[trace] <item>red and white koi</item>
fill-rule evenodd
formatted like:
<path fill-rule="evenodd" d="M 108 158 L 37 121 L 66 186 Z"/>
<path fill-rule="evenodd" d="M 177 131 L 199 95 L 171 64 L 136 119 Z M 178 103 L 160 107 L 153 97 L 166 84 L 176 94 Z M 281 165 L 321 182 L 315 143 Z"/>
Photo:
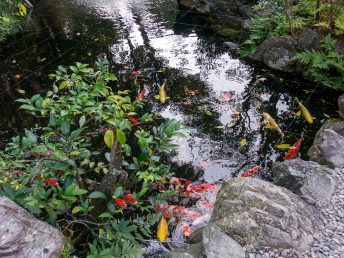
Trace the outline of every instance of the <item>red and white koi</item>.
<path fill-rule="evenodd" d="M 290 160 L 296 157 L 298 153 L 302 143 L 303 139 L 302 137 L 296 141 L 292 147 L 290 147 L 289 151 L 286 153 L 285 160 Z"/>

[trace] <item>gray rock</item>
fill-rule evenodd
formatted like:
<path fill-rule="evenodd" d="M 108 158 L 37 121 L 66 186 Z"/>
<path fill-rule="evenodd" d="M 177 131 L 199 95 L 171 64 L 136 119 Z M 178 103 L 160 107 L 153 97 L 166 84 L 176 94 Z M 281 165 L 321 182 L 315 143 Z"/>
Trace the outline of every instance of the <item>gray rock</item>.
<path fill-rule="evenodd" d="M 341 95 L 338 99 L 339 115 L 343 120 L 344 118 L 344 95 Z"/>
<path fill-rule="evenodd" d="M 311 29 L 308 28 L 304 30 L 299 37 L 298 41 L 298 45 L 301 51 L 302 50 L 312 50 L 310 49 L 320 50 L 321 46 L 320 42 L 320 38 L 317 32 L 316 32 Z"/>
<path fill-rule="evenodd" d="M 344 122 L 337 122 L 335 123 L 329 123 L 324 125 L 318 132 L 314 140 L 312 147 L 308 150 L 308 155 L 311 160 L 323 165 L 327 165 L 333 168 L 339 168 L 344 167 Z"/>
<path fill-rule="evenodd" d="M 13 258 L 26 258 L 30 257 L 41 258 L 60 258 L 64 247 L 64 238 L 60 231 L 46 223 L 35 218 L 32 215 L 9 199 L 5 197 L 0 197 L 0 257 Z"/>
<path fill-rule="evenodd" d="M 255 60 L 262 62 L 266 65 L 272 69 L 281 71 L 286 72 L 295 72 L 295 62 L 292 58 L 296 53 L 297 41 L 293 37 L 286 35 L 287 36 L 275 37 L 271 37 L 263 41 L 255 53 L 252 57 Z"/>
<path fill-rule="evenodd" d="M 201 243 L 197 243 L 199 244 L 193 244 L 189 246 L 185 249 L 177 249 L 172 252 L 167 253 L 162 257 L 167 258 L 201 258 L 201 253 L 202 247 Z"/>
<path fill-rule="evenodd" d="M 225 234 L 217 225 L 209 224 L 203 232 L 203 250 L 202 252 L 204 257 L 213 258 L 221 258 L 225 257 L 230 258 L 245 258 L 245 253 L 243 249 L 239 243 L 235 241 L 230 237 Z"/>
<path fill-rule="evenodd" d="M 224 182 L 218 195 L 211 221 L 218 226 L 229 236 L 243 246 L 249 245 L 263 247 L 303 250 L 308 250 L 311 246 L 313 242 L 313 234 L 317 233 L 322 227 L 322 223 L 319 221 L 320 213 L 315 207 L 308 204 L 298 196 L 286 189 L 262 180 L 250 178 L 232 178 Z"/>
<path fill-rule="evenodd" d="M 289 160 L 291 161 L 277 162 L 274 164 L 272 169 L 274 177 L 274 182 L 275 184 L 286 188 L 298 195 L 306 201 L 319 207 L 326 207 L 330 204 L 331 198 L 335 189 L 335 180 L 332 176 L 333 171 L 326 167 L 311 161 L 306 161 L 299 159 Z"/>

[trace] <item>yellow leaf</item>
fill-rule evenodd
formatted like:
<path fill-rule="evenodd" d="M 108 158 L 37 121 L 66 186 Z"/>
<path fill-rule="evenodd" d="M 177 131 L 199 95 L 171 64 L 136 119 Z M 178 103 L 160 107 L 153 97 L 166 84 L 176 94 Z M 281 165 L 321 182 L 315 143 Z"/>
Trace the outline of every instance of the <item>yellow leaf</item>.
<path fill-rule="evenodd" d="M 21 75 L 20 74 L 16 74 L 15 77 L 16 79 L 20 79 L 21 77 Z"/>
<path fill-rule="evenodd" d="M 90 56 L 93 54 L 89 51 L 88 53 L 87 51 L 87 55 Z"/>
<path fill-rule="evenodd" d="M 100 228 L 99 231 L 99 236 L 102 236 L 104 234 L 104 230 Z"/>
<path fill-rule="evenodd" d="M 74 207 L 72 210 L 72 214 L 76 214 L 77 213 L 81 210 L 80 207 Z"/>
<path fill-rule="evenodd" d="M 66 81 L 63 81 L 59 86 L 59 90 L 62 90 L 68 86 L 70 84 Z"/>
<path fill-rule="evenodd" d="M 107 232 L 106 236 L 108 240 L 111 240 L 109 241 L 113 240 L 113 236 L 111 232 Z"/>
<path fill-rule="evenodd" d="M 275 148 L 282 149 L 286 149 L 290 147 L 290 144 L 280 144 L 275 146 L 277 147 Z"/>
<path fill-rule="evenodd" d="M 157 232 L 157 239 L 161 242 L 165 241 L 167 239 L 168 233 L 168 224 L 165 218 L 163 217 L 162 217 L 158 225 Z"/>
<path fill-rule="evenodd" d="M 245 146 L 247 142 L 248 141 L 244 138 L 243 138 L 240 143 L 241 146 Z"/>
<path fill-rule="evenodd" d="M 104 141 L 106 145 L 110 148 L 112 148 L 114 141 L 114 132 L 111 130 L 107 130 L 104 136 Z"/>
<path fill-rule="evenodd" d="M 22 4 L 18 4 L 19 12 L 19 13 L 21 16 L 25 16 L 27 12 L 27 10 L 26 6 Z"/>

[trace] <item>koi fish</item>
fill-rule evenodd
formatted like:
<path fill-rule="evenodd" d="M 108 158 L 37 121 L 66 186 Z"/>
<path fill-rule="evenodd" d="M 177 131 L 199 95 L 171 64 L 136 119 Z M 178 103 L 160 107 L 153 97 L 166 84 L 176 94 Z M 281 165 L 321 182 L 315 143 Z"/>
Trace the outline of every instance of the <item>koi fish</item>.
<path fill-rule="evenodd" d="M 249 177 L 256 174 L 260 171 L 261 167 L 259 166 L 254 166 L 254 167 L 244 172 L 241 176 L 242 177 Z"/>
<path fill-rule="evenodd" d="M 141 123 L 132 116 L 128 115 L 128 120 L 131 122 L 133 123 L 131 124 L 138 125 Z"/>
<path fill-rule="evenodd" d="M 263 111 L 262 116 L 270 123 L 265 127 L 267 128 L 276 129 L 279 134 L 283 137 L 284 137 L 284 135 L 282 131 L 277 123 L 268 113 L 264 112 Z"/>
<path fill-rule="evenodd" d="M 211 190 L 209 189 L 213 189 L 217 187 L 217 185 L 208 183 L 204 183 L 199 185 L 194 186 L 190 186 L 189 188 L 190 192 L 205 192 Z"/>
<path fill-rule="evenodd" d="M 140 75 L 140 72 L 138 71 L 133 71 L 132 74 L 135 75 Z"/>
<path fill-rule="evenodd" d="M 142 89 L 136 99 L 138 101 L 139 101 L 143 100 L 145 93 L 145 89 Z"/>
<path fill-rule="evenodd" d="M 154 208 L 157 210 L 163 212 L 164 216 L 169 216 L 173 215 L 174 217 L 190 219 L 198 218 L 202 216 L 202 214 L 196 211 L 189 210 L 183 206 L 177 205 L 159 205 Z"/>
<path fill-rule="evenodd" d="M 307 108 L 299 101 L 297 97 L 295 97 L 295 101 L 297 102 L 300 107 L 301 111 L 303 115 L 303 116 L 308 123 L 313 124 L 313 117 Z"/>
<path fill-rule="evenodd" d="M 134 199 L 133 195 L 131 194 L 125 194 L 125 196 L 129 203 L 133 205 L 134 207 L 138 202 L 138 201 Z"/>
<path fill-rule="evenodd" d="M 159 90 L 159 95 L 157 95 L 156 94 L 155 99 L 161 100 L 160 101 L 163 105 L 166 101 L 166 90 L 165 92 L 166 79 L 165 81 L 162 85 Z"/>
<path fill-rule="evenodd" d="M 167 221 L 164 216 L 162 216 L 160 221 L 158 225 L 157 232 L 157 238 L 160 242 L 164 242 L 167 238 L 168 234 L 168 225 Z"/>
<path fill-rule="evenodd" d="M 184 90 L 184 93 L 197 94 L 201 93 L 197 90 Z"/>
<path fill-rule="evenodd" d="M 303 142 L 303 137 L 302 137 L 296 141 L 292 147 L 291 146 L 285 157 L 285 160 L 290 160 L 297 156 L 298 153 L 301 146 L 302 140 Z"/>

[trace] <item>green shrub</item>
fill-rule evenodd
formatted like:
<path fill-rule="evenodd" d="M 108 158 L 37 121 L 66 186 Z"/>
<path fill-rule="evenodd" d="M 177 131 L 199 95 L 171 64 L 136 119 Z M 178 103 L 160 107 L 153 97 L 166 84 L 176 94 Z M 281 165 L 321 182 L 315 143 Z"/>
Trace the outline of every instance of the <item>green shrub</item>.
<path fill-rule="evenodd" d="M 61 228 L 71 243 L 80 237 L 75 246 L 66 245 L 65 257 L 72 253 L 80 257 L 136 257 L 142 252 L 138 244 L 151 236 L 151 227 L 158 221 L 159 217 L 148 200 L 148 196 L 155 195 L 156 201 L 165 202 L 163 197 L 167 192 L 150 192 L 148 185 L 171 175 L 168 166 L 161 161 L 162 156 L 172 152 L 176 146 L 169 142 L 172 137 L 183 135 L 177 131 L 182 127 L 179 121 L 169 120 L 159 125 L 155 125 L 151 114 L 138 114 L 143 105 L 141 101 L 132 101 L 126 90 L 114 92 L 113 88 L 108 86 L 111 81 L 116 81 L 116 76 L 108 72 L 108 64 L 99 61 L 95 69 L 80 63 L 68 68 L 59 66 L 55 74 L 49 75 L 54 81 L 53 89 L 43 96 L 36 95 L 28 99 L 19 99 L 22 109 L 43 121 L 44 125 L 30 130 L 26 130 L 23 136 L 16 136 L 0 156 L 0 195 L 7 196 L 39 218 Z M 141 124 L 132 125 L 127 116 L 136 116 Z"/>

